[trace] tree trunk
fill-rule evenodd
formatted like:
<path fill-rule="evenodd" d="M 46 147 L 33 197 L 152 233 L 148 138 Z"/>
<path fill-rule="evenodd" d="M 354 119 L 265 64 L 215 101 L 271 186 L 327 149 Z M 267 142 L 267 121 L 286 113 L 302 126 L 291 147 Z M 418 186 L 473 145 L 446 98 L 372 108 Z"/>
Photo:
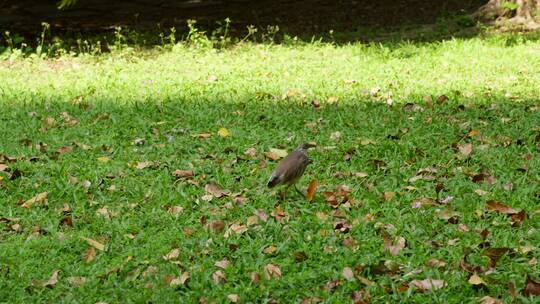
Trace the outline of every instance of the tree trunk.
<path fill-rule="evenodd" d="M 540 0 L 489 0 L 488 3 L 479 8 L 477 12 L 473 15 L 478 19 L 504 27 L 519 27 L 525 29 L 532 30 L 540 28 L 540 25 L 535 18 L 538 14 L 538 10 L 540 9 Z"/>

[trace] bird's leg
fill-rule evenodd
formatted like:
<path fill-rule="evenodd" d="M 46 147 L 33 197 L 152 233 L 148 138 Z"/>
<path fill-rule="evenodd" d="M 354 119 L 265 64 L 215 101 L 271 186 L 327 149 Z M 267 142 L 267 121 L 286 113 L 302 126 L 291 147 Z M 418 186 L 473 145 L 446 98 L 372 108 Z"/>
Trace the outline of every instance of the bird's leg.
<path fill-rule="evenodd" d="M 294 187 L 297 192 L 303 197 L 305 197 L 305 194 L 298 189 L 295 183 L 294 186 Z"/>
<path fill-rule="evenodd" d="M 285 197 L 288 190 L 290 186 L 291 185 L 287 185 L 287 186 L 284 190 L 279 193 L 281 200 L 285 200 Z"/>

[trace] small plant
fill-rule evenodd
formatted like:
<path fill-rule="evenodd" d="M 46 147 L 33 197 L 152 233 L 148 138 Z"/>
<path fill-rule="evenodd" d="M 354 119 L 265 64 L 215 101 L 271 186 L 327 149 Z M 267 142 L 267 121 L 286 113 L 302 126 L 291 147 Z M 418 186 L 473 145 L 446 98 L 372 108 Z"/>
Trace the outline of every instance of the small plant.
<path fill-rule="evenodd" d="M 199 47 L 204 48 L 208 48 L 212 46 L 212 45 L 211 41 L 207 38 L 205 33 L 204 31 L 200 31 L 195 25 L 196 24 L 196 20 L 190 19 L 187 22 L 188 30 L 189 30 L 185 42 L 191 46 Z"/>
<path fill-rule="evenodd" d="M 225 18 L 224 22 L 223 23 L 219 21 L 217 22 L 218 26 L 212 33 L 211 37 L 211 41 L 214 43 L 214 47 L 219 48 L 223 48 L 231 44 L 232 40 L 230 36 L 229 37 L 230 25 L 231 21 L 229 18 Z"/>
<path fill-rule="evenodd" d="M 244 42 L 251 38 L 255 41 L 255 35 L 257 32 L 258 31 L 256 27 L 252 25 L 250 25 L 246 27 L 248 32 L 240 41 L 240 42 Z"/>
<path fill-rule="evenodd" d="M 36 49 L 36 53 L 39 57 L 42 54 L 45 40 L 46 33 L 48 32 L 50 36 L 50 24 L 46 23 L 47 22 L 42 22 L 41 24 L 43 29 L 42 30 L 40 37 L 40 39 L 38 45 Z"/>
<path fill-rule="evenodd" d="M 278 25 L 268 25 L 266 29 L 266 33 L 263 33 L 261 39 L 262 37 L 263 42 L 267 42 L 274 43 L 275 41 L 275 37 L 279 31 L 280 29 Z"/>
<path fill-rule="evenodd" d="M 124 48 L 126 42 L 126 38 L 122 32 L 122 27 L 120 26 L 116 27 L 115 26 L 114 37 L 115 37 L 114 42 L 114 48 L 118 50 L 120 50 Z"/>

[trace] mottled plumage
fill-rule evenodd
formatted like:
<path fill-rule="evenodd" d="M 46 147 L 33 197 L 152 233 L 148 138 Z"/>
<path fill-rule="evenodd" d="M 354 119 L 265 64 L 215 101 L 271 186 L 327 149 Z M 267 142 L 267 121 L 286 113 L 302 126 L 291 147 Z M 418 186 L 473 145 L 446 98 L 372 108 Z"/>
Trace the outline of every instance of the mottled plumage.
<path fill-rule="evenodd" d="M 274 187 L 278 185 L 287 185 L 287 190 L 289 186 L 290 186 L 295 184 L 300 178 L 304 173 L 310 161 L 307 154 L 308 149 L 316 145 L 313 143 L 303 143 L 279 162 L 276 168 L 272 173 L 269 179 L 267 184 L 269 188 Z"/>

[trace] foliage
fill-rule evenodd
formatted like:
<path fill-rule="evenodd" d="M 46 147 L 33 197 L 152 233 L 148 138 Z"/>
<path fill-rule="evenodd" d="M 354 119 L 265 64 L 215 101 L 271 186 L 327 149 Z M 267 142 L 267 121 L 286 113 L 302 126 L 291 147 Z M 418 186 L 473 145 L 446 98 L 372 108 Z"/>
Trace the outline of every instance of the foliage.
<path fill-rule="evenodd" d="M 131 35 L 118 28 L 118 44 L 108 52 L 61 54 L 55 59 L 31 53 L 27 57 L 12 55 L 0 62 L 0 143 L 0 252 L 0 297 L 8 302 L 164 302 L 179 299 L 187 303 L 208 302 L 347 302 L 467 303 L 492 300 L 531 302 L 537 299 L 539 227 L 538 195 L 539 161 L 538 56 L 533 56 L 540 43 L 518 34 L 427 43 L 294 43 L 293 38 L 286 44 L 244 42 L 214 49 L 195 31 L 185 43 L 162 37 L 165 42 L 159 49 L 141 50 L 127 44 Z M 281 154 L 308 139 L 318 143 L 301 186 L 314 185 L 311 202 L 294 193 L 284 202 L 264 185 Z"/>

